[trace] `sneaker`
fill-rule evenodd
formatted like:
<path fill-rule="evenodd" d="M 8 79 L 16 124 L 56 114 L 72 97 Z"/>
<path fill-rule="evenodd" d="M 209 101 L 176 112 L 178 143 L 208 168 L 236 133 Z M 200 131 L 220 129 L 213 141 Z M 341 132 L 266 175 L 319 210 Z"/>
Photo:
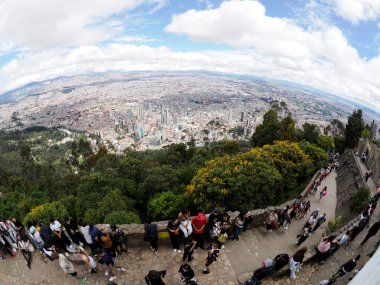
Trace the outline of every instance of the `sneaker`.
<path fill-rule="evenodd" d="M 174 252 L 177 253 L 177 249 L 174 249 Z"/>
<path fill-rule="evenodd" d="M 83 283 L 87 283 L 87 278 L 82 278 L 84 279 L 80 279 L 80 283 L 83 284 Z"/>
<path fill-rule="evenodd" d="M 124 268 L 118 268 L 118 271 L 125 272 L 126 272 L 126 269 Z"/>
<path fill-rule="evenodd" d="M 110 273 L 106 270 L 105 272 L 105 276 L 108 276 L 109 274 Z"/>
<path fill-rule="evenodd" d="M 201 272 L 204 274 L 209 274 L 211 272 L 209 270 L 205 270 Z"/>
<path fill-rule="evenodd" d="M 113 277 L 109 278 L 109 282 L 110 281 L 112 282 L 116 280 L 116 276 L 111 276 Z"/>
<path fill-rule="evenodd" d="M 155 251 L 153 247 L 151 245 L 150 249 L 154 252 Z"/>
<path fill-rule="evenodd" d="M 176 251 L 179 253 L 181 253 L 181 250 L 179 249 Z"/>
<path fill-rule="evenodd" d="M 69 255 L 66 251 L 65 253 L 66 257 L 69 257 Z"/>

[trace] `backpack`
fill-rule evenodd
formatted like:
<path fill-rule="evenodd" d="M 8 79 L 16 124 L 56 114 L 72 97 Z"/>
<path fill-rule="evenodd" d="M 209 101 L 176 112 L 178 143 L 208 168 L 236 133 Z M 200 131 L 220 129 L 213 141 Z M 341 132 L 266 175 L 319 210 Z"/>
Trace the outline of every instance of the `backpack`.
<path fill-rule="evenodd" d="M 289 255 L 285 253 L 286 254 L 280 254 L 275 257 L 274 262 L 274 271 L 277 271 L 287 265 L 289 261 Z"/>
<path fill-rule="evenodd" d="M 226 233 L 222 234 L 220 234 L 218 238 L 218 241 L 223 244 L 224 243 L 225 243 L 228 237 L 228 234 Z"/>

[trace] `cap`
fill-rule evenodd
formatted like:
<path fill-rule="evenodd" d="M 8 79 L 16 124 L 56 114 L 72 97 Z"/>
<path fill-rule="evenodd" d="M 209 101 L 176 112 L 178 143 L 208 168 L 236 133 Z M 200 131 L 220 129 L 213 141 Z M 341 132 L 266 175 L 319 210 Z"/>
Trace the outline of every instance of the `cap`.
<path fill-rule="evenodd" d="M 218 208 L 214 208 L 213 212 L 215 213 L 219 212 Z"/>
<path fill-rule="evenodd" d="M 197 218 L 200 220 L 204 220 L 205 218 L 204 214 L 200 212 L 199 214 L 198 212 Z"/>

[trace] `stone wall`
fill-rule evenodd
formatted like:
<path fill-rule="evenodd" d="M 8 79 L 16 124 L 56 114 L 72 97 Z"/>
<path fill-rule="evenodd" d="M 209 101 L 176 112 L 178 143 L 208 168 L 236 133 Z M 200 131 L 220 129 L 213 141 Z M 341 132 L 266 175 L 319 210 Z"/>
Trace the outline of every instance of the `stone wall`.
<path fill-rule="evenodd" d="M 264 209 L 258 209 L 247 212 L 253 216 L 253 222 L 249 226 L 249 228 L 262 226 L 265 222 L 268 217 L 270 212 L 275 211 L 281 211 L 287 205 L 292 205 L 295 200 L 291 200 L 284 203 L 278 206 L 270 206 Z M 143 236 L 144 237 L 144 224 L 122 224 L 117 226 L 122 229 L 128 233 L 128 242 L 129 246 L 144 246 Z M 160 234 L 162 233 L 166 233 L 168 221 L 158 221 L 153 223 L 157 224 L 159 233 L 160 242 L 169 242 L 166 234 Z M 318 172 L 314 174 L 314 175 L 304 190 L 300 195 L 305 198 L 309 186 L 314 180 L 317 176 Z M 107 224 L 98 224 L 97 227 L 101 229 L 105 229 L 110 226 Z M 239 212 L 235 211 L 236 212 L 228 212 L 233 219 L 238 216 Z"/>
<path fill-rule="evenodd" d="M 346 149 L 341 157 L 339 162 L 339 166 L 337 170 L 337 176 L 336 180 L 337 184 L 337 199 L 336 216 L 344 216 L 351 220 L 356 213 L 350 213 L 349 207 L 350 205 L 352 195 L 356 193 L 360 188 L 366 186 L 364 179 L 357 164 L 355 160 L 354 153 L 351 149 Z"/>
<path fill-rule="evenodd" d="M 367 159 L 365 163 L 367 168 L 368 169 L 372 168 L 373 174 L 372 178 L 374 182 L 377 187 L 380 183 L 380 150 L 378 146 L 373 143 L 368 141 L 369 140 L 361 140 L 357 149 L 359 157 L 363 151 L 368 154 L 367 155 Z"/>

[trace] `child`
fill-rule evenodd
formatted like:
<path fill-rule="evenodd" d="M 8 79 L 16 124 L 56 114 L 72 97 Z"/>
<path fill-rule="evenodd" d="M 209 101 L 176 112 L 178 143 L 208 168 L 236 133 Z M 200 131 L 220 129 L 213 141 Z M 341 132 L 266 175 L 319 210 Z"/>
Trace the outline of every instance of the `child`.
<path fill-rule="evenodd" d="M 192 255 L 194 251 L 194 249 L 197 243 L 196 242 L 191 235 L 185 239 L 184 248 L 184 252 L 182 260 L 184 261 L 188 260 L 188 262 L 192 261 L 193 259 Z"/>
<path fill-rule="evenodd" d="M 219 255 L 219 251 L 218 244 L 214 242 L 213 241 L 211 245 L 208 249 L 208 255 L 206 260 L 205 267 L 206 269 L 201 273 L 206 274 L 210 273 L 209 266 L 215 261 L 217 261 Z"/>
<path fill-rule="evenodd" d="M 327 195 L 327 188 L 326 185 L 320 193 L 320 197 L 319 200 L 323 199 L 321 198 Z"/>

